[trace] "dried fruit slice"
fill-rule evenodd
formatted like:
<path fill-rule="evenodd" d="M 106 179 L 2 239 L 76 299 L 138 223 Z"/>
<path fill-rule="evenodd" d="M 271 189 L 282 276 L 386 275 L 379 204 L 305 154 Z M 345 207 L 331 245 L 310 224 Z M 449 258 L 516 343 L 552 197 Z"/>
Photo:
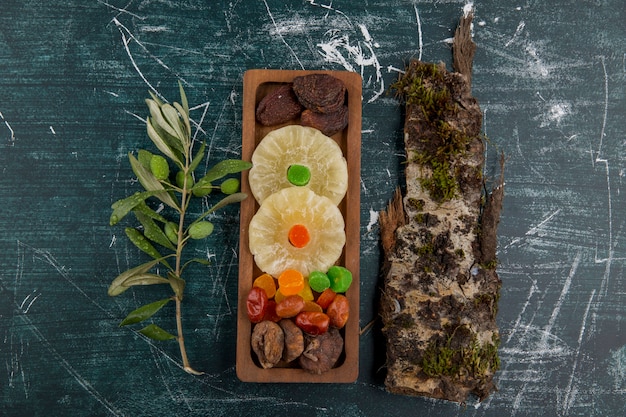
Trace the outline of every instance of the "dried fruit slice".
<path fill-rule="evenodd" d="M 306 167 L 310 170 L 310 180 L 303 186 L 309 188 L 319 195 L 328 197 L 335 205 L 339 204 L 345 195 L 348 183 L 347 163 L 340 148 L 334 140 L 324 135 L 316 129 L 297 125 L 289 125 L 275 130 L 267 134 L 256 148 L 251 160 L 253 165 L 249 172 L 249 181 L 251 190 L 258 203 L 262 204 L 267 197 L 281 189 L 296 186 L 289 181 L 287 174 L 290 167 L 295 165 Z"/>
<path fill-rule="evenodd" d="M 312 271 L 326 271 L 340 258 L 345 242 L 344 219 L 338 207 L 330 199 L 318 195 L 306 187 L 293 187 L 283 189 L 266 198 L 251 220 L 249 227 L 249 245 L 256 264 L 261 270 L 274 276 L 278 276 L 287 269 L 296 269 L 306 276 Z M 305 246 L 298 248 L 289 242 L 289 232 L 295 224 L 305 226 L 309 232 L 309 241 Z"/>

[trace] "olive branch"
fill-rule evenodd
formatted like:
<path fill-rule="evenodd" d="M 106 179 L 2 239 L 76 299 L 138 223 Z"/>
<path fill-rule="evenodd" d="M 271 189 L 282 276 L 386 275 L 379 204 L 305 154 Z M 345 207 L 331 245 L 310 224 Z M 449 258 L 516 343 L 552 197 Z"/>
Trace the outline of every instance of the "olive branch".
<path fill-rule="evenodd" d="M 204 239 L 214 231 L 214 225 L 206 219 L 210 214 L 229 204 L 240 202 L 248 196 L 239 192 L 240 180 L 234 177 L 224 179 L 219 186 L 213 184 L 218 180 L 250 168 L 252 163 L 240 160 L 228 159 L 218 162 L 196 181 L 194 173 L 205 157 L 205 144 L 201 143 L 194 155 L 188 102 L 183 87 L 179 82 L 181 103 L 165 103 L 153 94 L 145 101 L 151 114 L 146 118 L 147 134 L 160 153 L 155 153 L 142 149 L 138 151 L 137 157 L 129 153 L 130 166 L 144 190 L 112 203 L 110 225 L 114 226 L 132 211 L 140 227 L 125 227 L 125 234 L 134 245 L 153 259 L 121 273 L 112 282 L 108 289 L 109 296 L 118 296 L 133 286 L 168 284 L 174 292 L 172 296 L 142 306 L 132 311 L 121 321 L 120 327 L 142 322 L 150 318 L 168 303 L 174 300 L 176 307 L 176 336 L 155 324 L 149 324 L 138 331 L 146 337 L 157 340 L 178 340 L 184 370 L 192 374 L 202 374 L 190 366 L 185 347 L 183 332 L 181 307 L 185 285 L 185 281 L 182 277 L 184 270 L 191 264 L 209 264 L 206 259 L 195 258 L 187 259 L 183 264 L 183 250 L 190 239 Z M 218 190 L 226 196 L 190 222 L 188 209 L 192 199 L 206 197 L 214 190 Z M 148 199 L 156 199 L 173 213 L 171 220 L 147 204 Z M 171 175 L 170 166 L 174 166 L 177 174 Z M 160 265 L 164 267 L 164 273 L 156 269 Z"/>

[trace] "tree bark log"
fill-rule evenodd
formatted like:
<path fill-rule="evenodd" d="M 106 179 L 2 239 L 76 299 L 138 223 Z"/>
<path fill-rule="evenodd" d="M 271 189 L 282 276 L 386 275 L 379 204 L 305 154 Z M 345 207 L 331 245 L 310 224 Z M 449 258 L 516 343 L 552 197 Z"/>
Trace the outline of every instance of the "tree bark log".
<path fill-rule="evenodd" d="M 446 71 L 445 66 L 413 61 L 394 87 L 406 104 L 404 138 L 407 160 L 405 171 L 406 189 L 404 195 L 398 190 L 386 211 L 379 217 L 384 260 L 382 271 L 383 285 L 380 309 L 387 346 L 387 365 L 386 388 L 393 393 L 433 397 L 463 403 L 471 393 L 482 400 L 496 389 L 492 378 L 499 365 L 498 353 L 499 335 L 495 319 L 501 283 L 496 271 L 496 233 L 503 197 L 503 175 L 493 192 L 485 195 L 485 182 L 482 175 L 484 162 L 484 143 L 481 135 L 482 113 L 477 101 L 471 94 L 471 64 L 475 48 L 469 32 L 472 14 L 463 17 L 455 36 L 454 51 L 455 72 Z"/>

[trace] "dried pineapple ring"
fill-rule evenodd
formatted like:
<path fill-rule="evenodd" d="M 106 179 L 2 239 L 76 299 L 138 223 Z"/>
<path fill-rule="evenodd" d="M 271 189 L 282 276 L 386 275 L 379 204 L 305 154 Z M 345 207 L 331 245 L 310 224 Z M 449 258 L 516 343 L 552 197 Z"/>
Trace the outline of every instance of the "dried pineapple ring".
<path fill-rule="evenodd" d="M 309 188 L 319 195 L 328 197 L 336 206 L 340 203 L 347 190 L 348 182 L 347 163 L 340 148 L 334 140 L 324 135 L 318 129 L 296 125 L 290 125 L 273 131 L 267 134 L 256 148 L 252 157 L 253 166 L 249 172 L 249 182 L 252 193 L 260 205 L 270 195 L 281 189 L 295 186 L 289 181 L 287 174 L 290 167 L 297 165 L 307 167 L 310 171 L 310 180 L 303 186 Z"/>
<path fill-rule="evenodd" d="M 281 190 L 267 197 L 249 223 L 249 248 L 258 267 L 264 272 L 276 277 L 289 268 L 298 270 L 305 276 L 316 270 L 326 271 L 338 260 L 342 253 L 346 238 L 344 228 L 344 220 L 340 210 L 330 199 L 316 194 L 306 187 L 289 187 Z M 300 249 L 289 242 L 289 232 L 295 224 L 304 225 L 310 233 L 310 241 Z"/>

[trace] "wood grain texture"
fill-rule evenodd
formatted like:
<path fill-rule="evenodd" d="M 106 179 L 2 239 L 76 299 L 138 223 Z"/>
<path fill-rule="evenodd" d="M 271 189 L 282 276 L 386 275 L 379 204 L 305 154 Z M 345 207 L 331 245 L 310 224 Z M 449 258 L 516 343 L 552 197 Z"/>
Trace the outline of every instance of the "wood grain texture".
<path fill-rule="evenodd" d="M 475 0 L 473 91 L 483 110 L 483 131 L 488 136 L 485 177 L 497 179 L 500 150 L 507 154 L 506 199 L 499 228 L 498 273 L 503 282 L 498 323 L 502 336 L 502 369 L 495 377 L 500 390 L 483 403 L 469 402 L 465 408 L 434 401 L 393 396 L 383 391 L 384 351 L 377 310 L 380 259 L 378 214 L 402 182 L 402 108 L 387 89 L 411 57 L 450 65 L 450 40 L 467 0 L 331 0 L 187 1 L 147 0 L 2 0 L 0 18 L 0 373 L 0 414 L 10 416 L 84 415 L 135 416 L 162 414 L 185 416 L 273 415 L 286 408 L 294 416 L 466 415 L 471 416 L 624 416 L 626 343 L 625 318 L 626 202 L 624 124 L 625 92 L 623 0 L 516 2 Z M 194 378 L 181 371 L 176 344 L 151 342 L 118 324 L 128 311 L 164 295 L 155 288 L 111 300 L 105 288 L 119 272 L 146 259 L 124 240 L 122 230 L 108 227 L 110 203 L 139 189 L 125 156 L 149 144 L 143 120 L 148 113 L 143 101 L 150 89 L 171 100 L 177 99 L 177 81 L 183 82 L 191 104 L 195 140 L 207 142 L 208 167 L 221 158 L 241 156 L 243 73 L 250 68 L 354 71 L 363 77 L 360 237 L 360 374 L 355 384 L 243 384 L 236 376 L 236 317 L 238 298 L 239 209 L 235 206 L 215 214 L 215 234 L 193 248 L 195 255 L 212 260 L 207 268 L 190 269 L 183 316 L 192 363 L 207 374 Z M 172 330 L 166 309 L 154 321 Z"/>

